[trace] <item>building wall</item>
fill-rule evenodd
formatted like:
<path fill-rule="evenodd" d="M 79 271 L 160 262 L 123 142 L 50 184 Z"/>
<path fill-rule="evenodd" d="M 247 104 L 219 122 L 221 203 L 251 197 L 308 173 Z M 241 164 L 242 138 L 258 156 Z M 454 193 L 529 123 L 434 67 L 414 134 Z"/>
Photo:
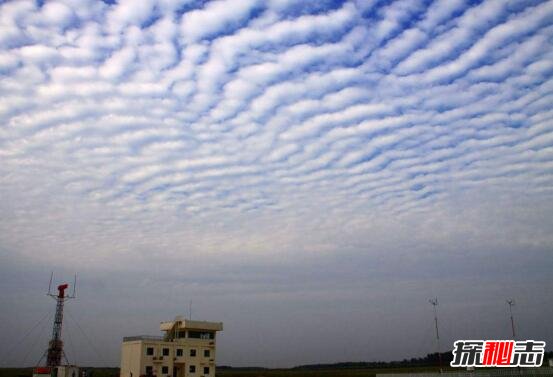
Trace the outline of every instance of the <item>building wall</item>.
<path fill-rule="evenodd" d="M 124 342 L 122 346 L 121 358 L 120 377 L 138 377 L 144 372 L 141 372 L 141 353 L 142 341 L 134 341 L 132 342 Z"/>
<path fill-rule="evenodd" d="M 78 366 L 65 365 L 63 366 L 58 366 L 57 368 L 58 372 L 57 373 L 57 377 L 78 377 L 80 376 L 80 372 Z"/>
<path fill-rule="evenodd" d="M 186 338 L 169 342 L 150 340 L 140 340 L 127 342 L 123 342 L 122 350 L 121 371 L 121 377 L 139 377 L 147 374 L 147 367 L 152 367 L 152 374 L 158 377 L 211 377 L 215 376 L 215 339 L 192 339 Z M 153 348 L 153 354 L 148 356 L 147 352 L 148 348 Z M 190 371 L 190 366 L 195 366 L 195 371 Z M 209 373 L 204 373 L 205 367 L 209 368 Z M 164 349 L 168 350 L 168 355 L 164 355 Z M 182 355 L 178 355 L 178 349 L 182 350 Z M 192 356 L 192 350 L 195 350 L 195 356 Z M 209 352 L 209 356 L 204 355 L 207 350 Z M 174 366 L 178 369 L 173 370 Z"/>

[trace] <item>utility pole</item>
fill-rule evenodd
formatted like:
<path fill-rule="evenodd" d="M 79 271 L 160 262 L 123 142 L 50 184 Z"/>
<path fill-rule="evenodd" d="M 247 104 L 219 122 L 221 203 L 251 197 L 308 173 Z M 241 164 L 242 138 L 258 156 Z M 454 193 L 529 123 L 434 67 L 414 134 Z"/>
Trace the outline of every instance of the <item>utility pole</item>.
<path fill-rule="evenodd" d="M 434 318 L 436 334 L 437 348 L 439 367 L 440 373 L 442 373 L 442 363 L 440 347 L 440 340 L 439 335 L 438 322 L 437 311 L 438 301 L 437 297 L 428 301 L 433 305 L 434 314 Z"/>
<path fill-rule="evenodd" d="M 512 332 L 513 340 L 516 340 L 515 327 L 514 323 L 514 319 L 513 315 L 512 308 L 515 304 L 514 300 L 512 299 L 508 299 L 506 302 L 509 306 L 510 317 L 511 323 Z"/>

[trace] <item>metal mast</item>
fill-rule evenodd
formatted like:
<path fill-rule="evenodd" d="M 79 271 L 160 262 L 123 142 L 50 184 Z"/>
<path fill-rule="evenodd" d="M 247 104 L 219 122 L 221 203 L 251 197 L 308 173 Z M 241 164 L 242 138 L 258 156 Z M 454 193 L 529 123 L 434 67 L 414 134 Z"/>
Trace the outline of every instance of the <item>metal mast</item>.
<path fill-rule="evenodd" d="M 437 311 L 438 301 L 437 297 L 428 301 L 433 305 L 434 314 L 435 328 L 436 332 L 437 348 L 438 358 L 440 373 L 442 372 L 442 362 L 440 348 L 440 342 L 438 326 L 438 322 Z"/>
<path fill-rule="evenodd" d="M 512 306 L 516 305 L 513 299 L 509 299 L 505 302 L 509 305 L 510 317 L 512 330 L 513 340 L 516 340 L 515 330 L 514 319 L 512 311 Z"/>
<path fill-rule="evenodd" d="M 63 312 L 65 300 L 70 299 L 75 297 L 76 274 L 75 277 L 75 282 L 73 286 L 73 293 L 70 297 L 65 295 L 65 290 L 70 286 L 66 283 L 62 284 L 57 287 L 58 291 L 58 295 L 50 294 L 53 273 L 50 280 L 48 295 L 56 299 L 56 310 L 53 327 L 52 338 L 49 342 L 46 365 L 52 367 L 57 366 L 61 364 L 61 360 L 64 355 L 63 346 L 63 342 L 61 338 L 61 334 L 63 321 Z"/>

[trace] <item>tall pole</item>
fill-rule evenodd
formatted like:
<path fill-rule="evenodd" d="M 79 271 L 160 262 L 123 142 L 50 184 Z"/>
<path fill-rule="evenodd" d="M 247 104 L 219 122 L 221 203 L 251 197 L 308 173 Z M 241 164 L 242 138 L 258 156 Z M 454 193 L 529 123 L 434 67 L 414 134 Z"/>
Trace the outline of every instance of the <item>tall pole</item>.
<path fill-rule="evenodd" d="M 428 301 L 433 305 L 434 314 L 434 318 L 436 335 L 437 347 L 438 358 L 440 374 L 442 371 L 442 362 L 440 348 L 440 342 L 439 333 L 438 322 L 437 311 L 438 301 L 437 297 Z"/>
<path fill-rule="evenodd" d="M 509 299 L 506 301 L 509 306 L 510 317 L 511 323 L 513 340 L 516 340 L 515 327 L 514 323 L 514 319 L 512 310 L 512 306 L 516 305 L 513 299 Z"/>
<path fill-rule="evenodd" d="M 61 334 L 63 319 L 63 312 L 64 302 L 66 298 L 65 295 L 65 291 L 68 287 L 68 284 L 63 284 L 58 286 L 58 295 L 54 296 L 57 303 L 52 335 L 52 339 L 50 340 L 48 349 L 47 354 L 47 365 L 52 367 L 57 366 L 61 364 L 61 360 L 63 353 L 63 342 L 61 339 Z"/>

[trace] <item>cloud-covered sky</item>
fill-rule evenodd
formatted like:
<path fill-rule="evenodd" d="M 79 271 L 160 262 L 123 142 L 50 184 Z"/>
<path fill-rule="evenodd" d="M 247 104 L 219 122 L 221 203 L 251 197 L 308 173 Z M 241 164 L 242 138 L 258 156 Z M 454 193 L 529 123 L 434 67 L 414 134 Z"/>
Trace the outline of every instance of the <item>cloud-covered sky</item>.
<path fill-rule="evenodd" d="M 323 1 L 257 0 L 231 1 L 153 0 L 106 2 L 87 0 L 3 2 L 0 6 L 0 275 L 1 289 L 0 338 L 16 339 L 47 315 L 37 330 L 15 346 L 1 341 L 6 365 L 34 364 L 47 344 L 53 302 L 43 295 L 52 269 L 58 279 L 70 279 L 74 270 L 80 274 L 79 300 L 69 303 L 66 330 L 67 355 L 79 364 L 118 365 L 121 337 L 156 332 L 158 322 L 188 312 L 189 299 L 193 301 L 193 317 L 225 322 L 219 341 L 218 363 L 236 365 L 288 366 L 305 363 L 416 357 L 435 351 L 430 297 L 438 296 L 444 349 L 460 338 L 508 338 L 510 334 L 505 299 L 514 296 L 520 337 L 553 341 L 551 285 L 553 281 L 553 1 L 478 1 Z"/>

